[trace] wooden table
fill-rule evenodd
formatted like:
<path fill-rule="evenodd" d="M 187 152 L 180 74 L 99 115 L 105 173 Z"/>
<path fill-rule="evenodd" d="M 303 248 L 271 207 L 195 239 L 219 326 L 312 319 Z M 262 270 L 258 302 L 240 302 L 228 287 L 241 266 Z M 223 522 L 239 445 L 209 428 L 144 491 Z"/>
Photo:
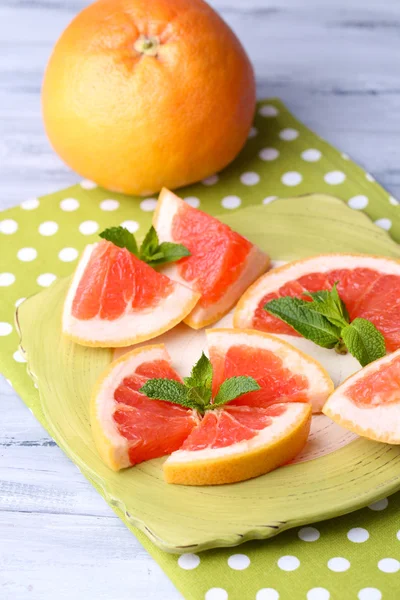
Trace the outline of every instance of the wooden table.
<path fill-rule="evenodd" d="M 278 96 L 309 126 L 361 163 L 396 197 L 400 198 L 400 4 L 398 0 L 275 0 L 212 0 L 213 4 L 238 34 L 248 51 L 255 67 L 259 97 Z M 0 600 L 177 600 L 181 597 L 163 573 L 40 426 L 6 382 L 0 377 Z M 0 208 L 7 208 L 30 197 L 44 194 L 72 184 L 79 179 L 53 153 L 44 135 L 40 114 L 40 86 L 43 70 L 54 42 L 75 13 L 88 3 L 81 0 L 0 0 L 0 179 L 1 185 Z"/>

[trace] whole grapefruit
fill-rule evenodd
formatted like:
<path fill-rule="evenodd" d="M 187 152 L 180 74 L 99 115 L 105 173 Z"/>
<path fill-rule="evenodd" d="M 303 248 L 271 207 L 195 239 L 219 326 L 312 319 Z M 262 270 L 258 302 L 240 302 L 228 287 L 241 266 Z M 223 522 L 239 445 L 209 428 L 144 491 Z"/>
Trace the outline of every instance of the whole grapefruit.
<path fill-rule="evenodd" d="M 251 64 L 237 37 L 217 13 L 202 0 L 99 0 L 79 13 L 58 40 L 46 70 L 42 93 L 44 123 L 50 142 L 63 160 L 80 175 L 108 189 L 129 194 L 146 195 L 159 191 L 162 187 L 177 188 L 207 177 L 220 170 L 233 160 L 245 143 L 253 118 L 255 106 L 255 82 Z"/>

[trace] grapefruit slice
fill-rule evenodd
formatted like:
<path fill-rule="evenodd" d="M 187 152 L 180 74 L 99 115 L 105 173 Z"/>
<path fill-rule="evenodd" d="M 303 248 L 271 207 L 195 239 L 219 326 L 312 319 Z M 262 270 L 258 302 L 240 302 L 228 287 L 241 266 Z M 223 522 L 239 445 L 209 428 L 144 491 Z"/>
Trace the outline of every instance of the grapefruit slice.
<path fill-rule="evenodd" d="M 231 402 L 230 405 L 259 407 L 264 408 L 276 403 L 287 402 L 309 402 L 314 412 L 319 412 L 334 388 L 333 383 L 325 369 L 315 360 L 288 343 L 274 336 L 252 330 L 226 329 L 211 329 L 206 332 L 210 358 L 213 366 L 213 396 L 215 396 L 222 382 L 229 377 L 244 375 L 253 377 L 261 387 L 260 391 L 250 392 Z"/>
<path fill-rule="evenodd" d="M 282 403 L 263 408 L 258 408 L 243 406 L 228 406 L 224 409 L 209 411 L 199 425 L 192 432 L 183 444 L 182 448 L 171 455 L 164 464 L 164 474 L 167 482 L 186 485 L 211 485 L 237 482 L 264 474 L 290 461 L 303 449 L 308 437 L 311 421 L 311 406 L 305 403 Z"/>
<path fill-rule="evenodd" d="M 167 402 L 149 399 L 138 391 L 149 378 L 162 377 L 182 381 L 171 366 L 169 355 L 163 345 L 150 345 L 135 349 L 113 362 L 103 374 L 97 383 L 93 393 L 91 405 L 91 426 L 95 443 L 101 457 L 110 468 L 117 470 L 137 464 L 143 461 L 169 454 L 181 447 L 183 443 L 199 420 L 195 411 Z"/>
<path fill-rule="evenodd" d="M 264 305 L 272 299 L 285 296 L 302 297 L 305 291 L 313 292 L 332 288 L 333 284 L 338 281 L 338 291 L 347 308 L 351 320 L 358 317 L 370 320 L 384 336 L 387 350 L 393 351 L 400 347 L 400 262 L 388 258 L 364 255 L 331 254 L 312 257 L 304 260 L 296 261 L 272 270 L 258 279 L 244 294 L 237 305 L 234 316 L 234 327 L 251 328 L 272 333 L 299 335 L 288 325 L 263 309 Z"/>
<path fill-rule="evenodd" d="M 370 364 L 362 370 L 351 376 L 333 392 L 323 408 L 323 412 L 335 422 L 353 432 L 373 440 L 394 444 L 400 444 L 400 349 Z"/>
<path fill-rule="evenodd" d="M 153 220 L 153 224 L 161 242 L 171 242 L 183 244 L 189 249 L 191 256 L 183 258 L 178 262 L 167 266 L 163 272 L 172 279 L 189 286 L 202 297 L 196 306 L 184 320 L 191 328 L 198 329 L 217 321 L 231 309 L 249 285 L 265 272 L 270 263 L 269 257 L 246 239 L 213 217 L 190 206 L 170 191 L 163 189 L 160 194 Z"/>
<path fill-rule="evenodd" d="M 128 346 L 151 339 L 172 328 L 191 312 L 199 298 L 199 294 L 189 288 L 169 279 L 166 275 L 159 273 L 124 248 L 119 248 L 110 242 L 103 240 L 85 248 L 71 282 L 64 306 L 62 327 L 63 333 L 76 342 L 87 346 L 110 347 Z"/>

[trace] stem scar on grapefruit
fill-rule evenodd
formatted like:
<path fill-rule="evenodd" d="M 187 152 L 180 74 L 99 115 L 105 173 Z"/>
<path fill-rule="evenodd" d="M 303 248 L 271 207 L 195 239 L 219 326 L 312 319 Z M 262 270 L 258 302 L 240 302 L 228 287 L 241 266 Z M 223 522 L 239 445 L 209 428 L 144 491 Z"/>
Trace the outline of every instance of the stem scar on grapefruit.
<path fill-rule="evenodd" d="M 166 268 L 162 271 L 176 281 L 189 286 L 201 295 L 201 299 L 193 310 L 185 319 L 185 323 L 194 329 L 198 329 L 216 322 L 230 310 L 250 284 L 266 271 L 270 263 L 269 257 L 246 239 L 215 218 L 189 205 L 167 189 L 162 189 L 152 221 L 161 242 L 172 242 L 182 244 L 188 248 L 191 255 Z"/>
<path fill-rule="evenodd" d="M 350 377 L 334 391 L 323 408 L 323 413 L 345 428 L 357 434 L 373 440 L 393 444 L 400 444 L 400 350 L 398 350 L 374 362 Z"/>
<path fill-rule="evenodd" d="M 157 192 L 164 186 L 174 189 L 203 179 L 221 170 L 232 161 L 245 144 L 254 117 L 256 96 L 254 73 L 248 57 L 236 35 L 215 11 L 203 0 L 98 0 L 82 10 L 63 32 L 54 49 L 45 73 L 42 94 L 43 117 L 46 131 L 53 148 L 68 165 L 81 175 L 112 191 L 144 196 Z"/>
<path fill-rule="evenodd" d="M 189 288 L 169 279 L 166 275 L 159 273 L 124 248 L 117 247 L 111 242 L 103 240 L 85 248 L 71 282 L 64 306 L 62 321 L 63 333 L 77 343 L 95 347 L 119 347 L 133 345 L 153 338 L 176 326 L 185 316 L 189 314 L 199 299 L 199 295 Z"/>
<path fill-rule="evenodd" d="M 257 331 L 221 330 L 208 330 L 207 336 L 210 358 L 213 368 L 213 396 L 227 376 L 238 376 L 252 363 L 252 375 L 262 388 L 258 397 L 252 392 L 226 404 L 222 407 L 207 411 L 203 418 L 197 411 L 165 401 L 149 399 L 139 391 L 149 378 L 167 378 L 182 381 L 171 366 L 169 357 L 163 345 L 138 348 L 114 361 L 100 378 L 92 395 L 91 420 L 94 439 L 101 456 L 108 466 L 117 470 L 154 458 L 170 454 L 163 466 L 165 480 L 170 483 L 190 485 L 210 485 L 236 482 L 263 474 L 290 461 L 302 450 L 308 437 L 312 411 L 311 402 L 324 403 L 333 389 L 333 385 L 323 368 L 316 362 L 285 342 Z"/>
<path fill-rule="evenodd" d="M 334 283 L 338 281 L 337 290 L 349 313 L 351 322 L 358 317 L 371 321 L 384 337 L 387 352 L 393 351 L 400 347 L 400 313 L 399 309 L 400 287 L 400 262 L 390 258 L 362 255 L 331 254 L 318 256 L 290 263 L 270 271 L 255 282 L 243 295 L 239 301 L 234 314 L 234 327 L 251 328 L 272 333 L 295 335 L 299 335 L 293 328 L 265 310 L 264 305 L 271 300 L 284 296 L 303 297 L 304 293 L 332 289 Z"/>

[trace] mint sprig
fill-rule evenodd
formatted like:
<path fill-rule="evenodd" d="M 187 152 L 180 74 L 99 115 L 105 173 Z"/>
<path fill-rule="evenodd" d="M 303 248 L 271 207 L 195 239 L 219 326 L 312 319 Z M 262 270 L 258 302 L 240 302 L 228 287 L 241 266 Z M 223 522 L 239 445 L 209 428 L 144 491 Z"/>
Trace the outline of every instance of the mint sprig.
<path fill-rule="evenodd" d="M 210 360 L 203 354 L 192 369 L 190 376 L 185 378 L 183 384 L 177 381 L 161 378 L 150 379 L 140 388 L 139 392 L 145 394 L 148 398 L 166 401 L 196 410 L 202 414 L 209 410 L 218 408 L 248 392 L 257 391 L 260 387 L 256 380 L 251 377 L 241 376 L 228 378 L 221 385 L 215 398 L 212 400 L 212 384 L 213 370 Z"/>
<path fill-rule="evenodd" d="M 348 351 L 364 366 L 386 354 L 384 338 L 372 322 L 361 318 L 357 318 L 350 322 L 349 314 L 343 301 L 338 294 L 336 282 L 331 290 L 324 290 L 312 293 L 304 293 L 311 301 L 290 297 L 284 297 L 272 300 L 264 306 L 265 310 L 284 321 L 304 337 L 325 348 L 334 348 L 339 354 L 344 354 Z"/>
<path fill-rule="evenodd" d="M 162 242 L 161 245 L 155 228 L 151 226 L 139 248 L 134 235 L 122 226 L 108 228 L 100 233 L 100 237 L 109 241 L 121 248 L 125 248 L 141 260 L 152 266 L 157 266 L 176 261 L 184 257 L 190 256 L 189 250 L 183 245 L 170 242 Z"/>

